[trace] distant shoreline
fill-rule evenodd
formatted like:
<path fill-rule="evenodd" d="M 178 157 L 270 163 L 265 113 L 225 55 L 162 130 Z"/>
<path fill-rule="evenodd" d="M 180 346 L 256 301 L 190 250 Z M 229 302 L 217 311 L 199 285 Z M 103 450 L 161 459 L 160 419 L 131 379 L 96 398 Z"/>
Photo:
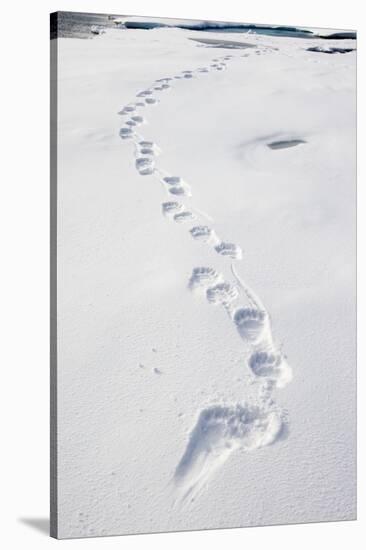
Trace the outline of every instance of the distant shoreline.
<path fill-rule="evenodd" d="M 215 32 L 220 33 L 245 34 L 254 34 L 300 38 L 318 38 L 330 40 L 335 39 L 356 39 L 358 34 L 354 31 L 336 31 L 330 34 L 316 33 L 311 30 L 292 26 L 270 25 L 263 25 L 240 23 L 208 21 L 178 20 L 169 20 L 169 18 L 142 18 L 112 15 L 74 12 L 55 12 L 50 15 L 50 38 L 81 38 L 88 39 L 105 31 L 112 28 L 124 30 L 151 30 L 159 28 L 179 28 L 183 30 L 197 31 L 210 33 Z"/>

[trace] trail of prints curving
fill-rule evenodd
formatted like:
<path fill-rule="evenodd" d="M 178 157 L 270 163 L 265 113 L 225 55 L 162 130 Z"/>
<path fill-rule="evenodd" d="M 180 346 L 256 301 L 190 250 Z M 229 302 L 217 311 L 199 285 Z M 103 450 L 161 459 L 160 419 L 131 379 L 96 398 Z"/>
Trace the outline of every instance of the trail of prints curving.
<path fill-rule="evenodd" d="M 245 401 L 220 405 L 214 404 L 198 412 L 196 423 L 189 436 L 184 453 L 176 468 L 173 479 L 178 501 L 193 499 L 206 484 L 214 473 L 237 448 L 248 452 L 276 443 L 287 430 L 287 414 L 273 401 L 273 393 L 276 388 L 282 388 L 292 380 L 292 372 L 283 353 L 276 344 L 273 336 L 270 315 L 260 299 L 239 274 L 236 265 L 243 257 L 243 251 L 240 245 L 218 235 L 213 227 L 206 224 L 213 219 L 196 207 L 186 208 L 184 199 L 192 197 L 192 187 L 182 176 L 169 173 L 157 165 L 157 158 L 162 151 L 154 141 L 146 140 L 136 129 L 148 122 L 144 114 L 149 108 L 158 106 L 164 95 L 182 80 L 201 78 L 211 71 L 224 72 L 234 57 L 248 57 L 248 53 L 243 55 L 215 57 L 209 65 L 190 70 L 183 70 L 178 74 L 162 78 L 154 82 L 150 87 L 138 92 L 134 101 L 124 106 L 119 113 L 125 121 L 120 130 L 120 138 L 134 143 L 134 166 L 141 176 L 155 177 L 160 183 L 166 196 L 161 205 L 162 214 L 172 223 L 185 224 L 192 238 L 192 247 L 201 242 L 212 249 L 212 265 L 193 266 L 191 276 L 187 284 L 188 290 L 212 304 L 223 308 L 243 344 L 246 356 L 247 367 L 258 382 L 258 403 L 254 405 Z M 215 267 L 215 253 L 224 256 L 231 264 L 232 279 L 227 281 Z M 262 50 L 256 49 L 253 54 L 259 55 Z"/>

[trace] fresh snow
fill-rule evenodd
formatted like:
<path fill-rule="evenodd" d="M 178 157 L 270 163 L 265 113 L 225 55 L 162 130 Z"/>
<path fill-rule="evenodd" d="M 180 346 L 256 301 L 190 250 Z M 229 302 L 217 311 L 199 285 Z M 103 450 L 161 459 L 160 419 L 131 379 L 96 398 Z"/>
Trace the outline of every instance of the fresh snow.
<path fill-rule="evenodd" d="M 91 40 L 58 38 L 58 475 L 59 537 L 71 537 L 350 519 L 355 518 L 355 52 L 328 55 L 306 49 L 324 45 L 322 40 L 244 34 L 208 33 L 170 28 L 148 30 L 110 30 Z M 332 40 L 332 47 L 355 48 L 355 40 Z"/>

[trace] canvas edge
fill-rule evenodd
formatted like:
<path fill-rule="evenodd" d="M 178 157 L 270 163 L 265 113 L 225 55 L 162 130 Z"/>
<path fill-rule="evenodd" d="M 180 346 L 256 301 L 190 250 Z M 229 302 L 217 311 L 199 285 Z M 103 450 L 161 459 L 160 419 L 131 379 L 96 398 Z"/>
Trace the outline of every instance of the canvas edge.
<path fill-rule="evenodd" d="M 58 48 L 58 40 L 52 39 L 52 33 L 55 28 L 57 37 L 58 12 L 50 13 L 50 134 L 50 536 L 58 539 L 58 475 L 57 452 L 57 125 L 58 113 L 57 104 L 58 92 L 57 88 Z"/>

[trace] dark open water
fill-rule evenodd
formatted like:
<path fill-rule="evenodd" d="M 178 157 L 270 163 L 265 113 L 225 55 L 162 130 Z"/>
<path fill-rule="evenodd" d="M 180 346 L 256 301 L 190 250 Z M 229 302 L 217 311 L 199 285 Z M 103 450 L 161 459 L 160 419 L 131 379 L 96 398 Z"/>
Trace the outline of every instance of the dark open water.
<path fill-rule="evenodd" d="M 154 28 L 165 26 L 158 18 L 152 18 L 150 22 L 144 21 L 127 21 L 125 25 L 118 23 L 120 16 L 116 15 L 96 14 L 69 12 L 58 12 L 51 14 L 51 39 L 59 37 L 78 38 L 92 38 L 107 29 L 112 28 L 116 28 L 124 32 L 128 29 L 143 29 L 148 30 Z M 215 22 L 194 22 L 182 20 L 182 23 L 178 27 L 194 31 L 217 32 L 228 32 L 238 34 L 244 34 L 251 33 L 268 35 L 304 38 L 311 38 L 315 36 L 311 31 L 304 29 L 298 29 L 294 27 L 276 26 L 259 27 L 255 25 L 245 24 L 228 23 L 223 26 L 223 23 L 218 23 L 218 27 L 214 27 Z M 334 35 L 334 38 L 356 38 L 356 33 L 350 32 L 341 32 Z"/>

